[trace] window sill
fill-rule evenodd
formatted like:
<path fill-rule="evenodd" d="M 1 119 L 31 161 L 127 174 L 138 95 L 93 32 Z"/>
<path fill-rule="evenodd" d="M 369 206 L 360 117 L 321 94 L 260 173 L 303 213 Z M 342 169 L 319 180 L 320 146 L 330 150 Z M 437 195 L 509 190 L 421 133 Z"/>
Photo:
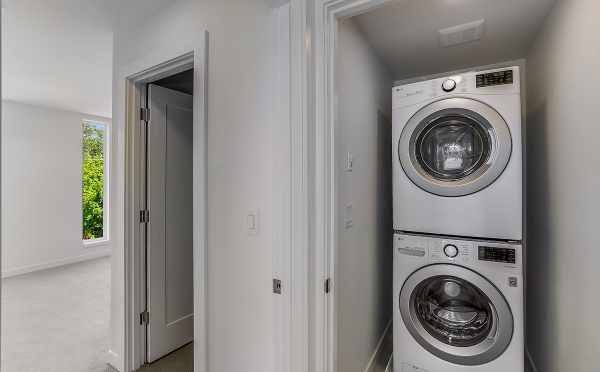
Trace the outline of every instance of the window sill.
<path fill-rule="evenodd" d="M 92 248 L 106 246 L 110 244 L 110 239 L 101 238 L 100 239 L 84 240 L 83 243 L 83 247 L 86 248 Z"/>

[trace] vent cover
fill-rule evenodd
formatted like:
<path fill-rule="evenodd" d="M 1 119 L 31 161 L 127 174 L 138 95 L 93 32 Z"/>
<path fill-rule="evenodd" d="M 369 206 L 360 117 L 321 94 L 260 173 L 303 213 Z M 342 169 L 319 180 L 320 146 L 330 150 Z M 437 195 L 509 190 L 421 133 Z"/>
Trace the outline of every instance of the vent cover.
<path fill-rule="evenodd" d="M 440 42 L 441 46 L 446 47 L 453 46 L 474 41 L 481 39 L 483 33 L 485 20 L 481 19 L 476 21 L 471 22 L 451 27 L 439 30 Z"/>

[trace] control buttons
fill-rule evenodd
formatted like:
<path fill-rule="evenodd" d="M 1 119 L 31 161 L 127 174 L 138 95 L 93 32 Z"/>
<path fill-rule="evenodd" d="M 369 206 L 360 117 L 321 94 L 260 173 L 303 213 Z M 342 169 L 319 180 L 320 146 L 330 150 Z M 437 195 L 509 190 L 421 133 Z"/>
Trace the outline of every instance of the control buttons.
<path fill-rule="evenodd" d="M 455 80 L 451 79 L 448 79 L 444 81 L 442 85 L 442 89 L 446 92 L 450 92 L 454 90 L 455 89 L 457 84 Z"/>
<path fill-rule="evenodd" d="M 459 251 L 455 244 L 448 244 L 444 246 L 443 250 L 445 255 L 450 258 L 454 258 L 458 256 Z"/>

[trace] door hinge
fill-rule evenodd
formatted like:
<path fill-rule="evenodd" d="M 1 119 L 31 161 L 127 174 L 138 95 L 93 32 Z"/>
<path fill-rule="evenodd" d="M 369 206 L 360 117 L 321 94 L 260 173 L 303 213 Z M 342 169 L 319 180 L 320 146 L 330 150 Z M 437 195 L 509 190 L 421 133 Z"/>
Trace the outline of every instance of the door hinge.
<path fill-rule="evenodd" d="M 326 294 L 330 293 L 331 289 L 331 280 L 330 278 L 326 278 L 324 282 L 324 291 Z"/>
<path fill-rule="evenodd" d="M 149 312 L 147 311 L 143 311 L 145 312 L 140 313 L 140 325 L 149 324 Z"/>
<path fill-rule="evenodd" d="M 140 223 L 148 223 L 149 221 L 149 210 L 140 210 Z"/>
<path fill-rule="evenodd" d="M 150 110 L 147 108 L 142 107 L 141 109 L 140 107 L 140 118 L 142 121 L 149 122 L 150 116 Z"/>
<path fill-rule="evenodd" d="M 273 293 L 277 294 L 281 294 L 282 292 L 282 284 L 281 280 L 274 278 L 273 281 Z"/>

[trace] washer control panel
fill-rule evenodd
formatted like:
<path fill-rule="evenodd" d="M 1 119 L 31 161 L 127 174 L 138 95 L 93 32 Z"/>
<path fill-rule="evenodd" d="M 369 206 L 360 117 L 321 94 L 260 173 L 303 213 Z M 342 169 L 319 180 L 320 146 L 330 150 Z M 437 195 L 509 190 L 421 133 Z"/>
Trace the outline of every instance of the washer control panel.
<path fill-rule="evenodd" d="M 432 239 L 430 242 L 430 260 L 437 262 L 453 262 L 466 264 L 474 262 L 474 243 L 470 241 L 461 241 L 442 239 Z"/>
<path fill-rule="evenodd" d="M 494 247 L 487 246 L 483 245 L 478 245 L 478 259 L 482 261 L 487 261 L 503 263 L 514 264 L 516 263 L 516 251 L 514 248 Z"/>

